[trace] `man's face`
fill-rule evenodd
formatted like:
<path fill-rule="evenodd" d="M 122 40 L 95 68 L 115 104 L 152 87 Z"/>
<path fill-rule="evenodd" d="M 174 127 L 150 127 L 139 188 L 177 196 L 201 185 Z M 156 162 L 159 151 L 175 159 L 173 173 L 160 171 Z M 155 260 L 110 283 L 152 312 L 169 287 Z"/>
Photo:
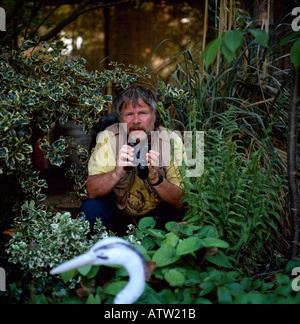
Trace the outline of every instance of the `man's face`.
<path fill-rule="evenodd" d="M 121 110 L 121 119 L 122 123 L 127 123 L 127 133 L 132 135 L 131 136 L 135 138 L 139 138 L 143 137 L 142 134 L 146 133 L 148 136 L 154 129 L 154 123 L 155 121 L 153 117 L 153 113 L 152 108 L 141 99 L 139 99 L 137 105 L 133 106 L 132 102 L 127 103 L 127 105 L 124 103 Z"/>

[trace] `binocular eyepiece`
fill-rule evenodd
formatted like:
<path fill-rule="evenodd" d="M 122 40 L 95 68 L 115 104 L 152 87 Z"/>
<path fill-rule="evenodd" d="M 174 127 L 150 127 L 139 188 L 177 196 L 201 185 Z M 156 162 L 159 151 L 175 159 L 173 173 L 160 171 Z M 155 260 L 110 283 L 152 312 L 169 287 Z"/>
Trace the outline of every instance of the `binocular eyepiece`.
<path fill-rule="evenodd" d="M 133 148 L 134 148 L 134 161 L 131 162 L 137 167 L 137 172 L 140 179 L 145 180 L 148 178 L 149 171 L 148 168 L 148 163 L 146 158 L 146 154 L 151 150 L 151 143 L 147 142 L 145 143 L 141 143 L 137 144 L 136 142 L 130 142 L 127 144 Z M 126 170 L 131 170 L 134 168 L 129 166 L 123 168 Z"/>

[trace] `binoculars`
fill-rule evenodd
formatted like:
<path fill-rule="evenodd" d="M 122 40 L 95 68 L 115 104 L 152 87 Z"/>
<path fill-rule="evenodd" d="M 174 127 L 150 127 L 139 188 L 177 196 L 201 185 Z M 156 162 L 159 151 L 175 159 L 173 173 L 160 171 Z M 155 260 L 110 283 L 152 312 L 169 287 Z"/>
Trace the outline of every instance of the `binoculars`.
<path fill-rule="evenodd" d="M 145 180 L 148 178 L 148 174 L 149 172 L 148 167 L 148 163 L 146 158 L 146 154 L 151 150 L 151 142 L 138 143 L 134 142 L 130 142 L 127 144 L 133 148 L 134 148 L 134 156 L 133 154 L 134 159 L 132 162 L 134 166 L 134 167 L 129 167 L 131 166 L 124 167 L 125 170 L 131 170 L 135 167 L 137 167 L 137 172 L 140 179 Z"/>

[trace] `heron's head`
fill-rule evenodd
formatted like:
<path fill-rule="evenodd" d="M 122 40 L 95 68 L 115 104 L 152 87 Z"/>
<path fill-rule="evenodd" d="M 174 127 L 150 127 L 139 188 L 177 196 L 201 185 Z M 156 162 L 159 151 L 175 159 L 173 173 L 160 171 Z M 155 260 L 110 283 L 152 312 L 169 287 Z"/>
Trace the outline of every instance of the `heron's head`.
<path fill-rule="evenodd" d="M 68 271 L 87 265 L 120 265 L 125 267 L 129 275 L 129 282 L 123 290 L 116 295 L 114 302 L 115 304 L 133 303 L 141 296 L 145 288 L 145 280 L 149 275 L 149 268 L 148 264 L 141 253 L 131 244 L 123 239 L 110 237 L 102 240 L 92 246 L 88 252 L 74 259 L 64 263 L 53 269 L 50 273 L 52 274 L 56 274 Z"/>
<path fill-rule="evenodd" d="M 51 270 L 50 274 L 56 274 L 72 270 L 81 267 L 88 265 L 121 265 L 128 268 L 128 265 L 133 265 L 136 263 L 142 263 L 147 270 L 147 264 L 143 256 L 133 245 L 126 241 L 122 239 L 113 237 L 109 237 L 98 242 L 90 248 L 90 250 L 86 253 L 62 264 Z"/>

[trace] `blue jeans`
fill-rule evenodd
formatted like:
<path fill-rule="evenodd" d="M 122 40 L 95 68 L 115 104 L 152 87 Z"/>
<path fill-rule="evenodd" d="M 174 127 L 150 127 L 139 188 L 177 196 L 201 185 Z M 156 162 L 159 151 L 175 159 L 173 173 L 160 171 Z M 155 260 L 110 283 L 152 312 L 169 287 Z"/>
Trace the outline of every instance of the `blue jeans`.
<path fill-rule="evenodd" d="M 123 211 L 118 208 L 116 203 L 109 197 L 102 197 L 104 198 L 92 199 L 88 199 L 81 205 L 81 210 L 85 215 L 90 224 L 91 228 L 93 228 L 97 218 L 100 218 L 102 222 L 106 229 L 115 232 L 120 235 L 124 235 L 126 232 L 128 224 L 137 224 L 142 218 L 147 216 L 155 218 L 156 224 L 156 228 L 160 229 L 165 230 L 165 224 L 171 221 L 181 222 L 185 214 L 185 209 L 181 209 L 179 210 L 172 206 L 166 203 L 161 203 L 158 207 L 147 214 L 143 216 L 133 217 L 127 214 Z"/>

